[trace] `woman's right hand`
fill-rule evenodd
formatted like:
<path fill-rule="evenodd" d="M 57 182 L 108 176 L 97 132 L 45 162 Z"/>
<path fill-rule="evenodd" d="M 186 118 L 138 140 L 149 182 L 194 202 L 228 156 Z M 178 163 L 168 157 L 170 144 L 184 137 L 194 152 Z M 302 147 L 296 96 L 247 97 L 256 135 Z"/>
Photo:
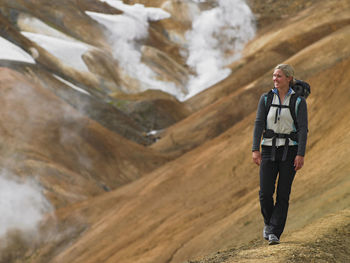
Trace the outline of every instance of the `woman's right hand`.
<path fill-rule="evenodd" d="M 258 165 L 260 165 L 261 161 L 261 155 L 260 151 L 254 151 L 253 150 L 252 155 L 253 162 L 257 164 Z"/>

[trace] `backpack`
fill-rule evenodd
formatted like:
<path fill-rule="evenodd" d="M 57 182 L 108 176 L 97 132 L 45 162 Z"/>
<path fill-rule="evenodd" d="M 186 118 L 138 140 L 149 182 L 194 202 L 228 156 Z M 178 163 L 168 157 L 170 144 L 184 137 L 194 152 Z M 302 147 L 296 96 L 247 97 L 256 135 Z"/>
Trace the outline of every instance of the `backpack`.
<path fill-rule="evenodd" d="M 297 95 L 305 98 L 306 100 L 307 98 L 311 92 L 311 90 L 310 86 L 307 82 L 300 80 L 295 80 L 294 85 L 293 83 L 292 88 L 296 93 Z"/>
<path fill-rule="evenodd" d="M 295 80 L 293 85 L 291 87 L 295 92 L 296 93 L 292 95 L 290 99 L 289 106 L 277 105 L 274 106 L 284 107 L 288 107 L 290 110 L 291 115 L 293 119 L 296 130 L 298 130 L 298 126 L 297 122 L 296 113 L 295 106 L 296 108 L 296 102 L 298 97 L 302 97 L 307 98 L 311 92 L 311 90 L 310 86 L 307 82 L 300 80 Z M 271 107 L 274 94 L 272 90 L 270 90 L 267 94 L 266 104 L 265 105 L 266 107 L 265 124 L 267 119 L 267 115 Z"/>

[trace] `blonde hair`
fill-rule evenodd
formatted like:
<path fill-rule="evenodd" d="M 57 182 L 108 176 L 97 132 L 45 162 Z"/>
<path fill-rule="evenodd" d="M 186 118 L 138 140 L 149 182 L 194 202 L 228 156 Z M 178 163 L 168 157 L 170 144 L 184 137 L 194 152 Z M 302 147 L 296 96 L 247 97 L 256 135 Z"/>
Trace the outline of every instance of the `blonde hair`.
<path fill-rule="evenodd" d="M 290 83 L 291 84 L 293 84 L 295 80 L 294 77 L 294 70 L 292 66 L 288 64 L 278 64 L 275 68 L 274 70 L 280 69 L 285 75 L 288 79 L 288 77 L 292 77 L 292 79 Z"/>

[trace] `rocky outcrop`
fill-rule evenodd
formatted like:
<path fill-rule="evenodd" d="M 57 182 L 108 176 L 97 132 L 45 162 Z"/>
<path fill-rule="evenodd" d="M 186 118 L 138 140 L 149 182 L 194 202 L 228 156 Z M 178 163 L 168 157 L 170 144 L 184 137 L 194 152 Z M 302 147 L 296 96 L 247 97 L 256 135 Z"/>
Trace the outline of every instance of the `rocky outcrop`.
<path fill-rule="evenodd" d="M 138 123 L 139 123 L 149 131 L 152 131 L 158 133 L 165 129 L 189 116 L 192 112 L 185 105 L 172 96 L 164 92 L 155 90 L 149 90 L 142 93 L 129 95 L 117 93 L 113 95 L 119 102 L 119 106 L 126 114 L 134 119 Z"/>

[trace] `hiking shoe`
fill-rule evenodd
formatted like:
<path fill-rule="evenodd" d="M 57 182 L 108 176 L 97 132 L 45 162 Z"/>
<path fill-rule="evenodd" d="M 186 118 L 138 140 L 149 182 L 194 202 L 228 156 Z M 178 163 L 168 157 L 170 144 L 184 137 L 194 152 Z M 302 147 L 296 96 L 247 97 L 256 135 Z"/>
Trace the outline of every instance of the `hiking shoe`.
<path fill-rule="evenodd" d="M 280 241 L 278 237 L 274 234 L 269 234 L 268 238 L 269 244 L 270 245 L 275 245 L 280 243 Z"/>
<path fill-rule="evenodd" d="M 263 237 L 265 240 L 269 240 L 269 232 L 268 234 L 269 229 L 269 225 L 265 225 L 263 231 Z"/>

